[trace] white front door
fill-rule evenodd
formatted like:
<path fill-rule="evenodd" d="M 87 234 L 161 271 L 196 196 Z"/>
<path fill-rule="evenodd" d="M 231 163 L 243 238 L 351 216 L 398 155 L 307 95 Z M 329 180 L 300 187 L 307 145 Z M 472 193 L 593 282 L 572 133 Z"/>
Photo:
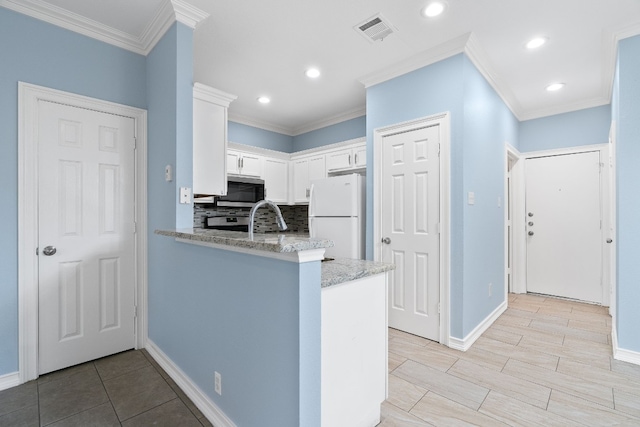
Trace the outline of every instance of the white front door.
<path fill-rule="evenodd" d="M 39 307 L 39 375 L 134 347 L 135 235 L 134 220 L 135 158 L 134 119 L 43 101 L 39 101 L 38 135 Z"/>
<path fill-rule="evenodd" d="M 439 315 L 440 288 L 439 255 L 439 171 L 439 126 L 431 126 L 407 132 L 385 136 L 382 141 L 382 202 L 381 233 L 383 240 L 382 261 L 396 264 L 396 269 L 391 272 L 389 285 L 389 326 L 436 341 L 440 340 Z"/>
<path fill-rule="evenodd" d="M 601 216 L 600 153 L 596 151 L 576 154 L 560 155 L 526 159 L 526 173 L 527 268 L 527 291 L 576 299 L 591 302 L 602 303 L 602 241 Z"/>

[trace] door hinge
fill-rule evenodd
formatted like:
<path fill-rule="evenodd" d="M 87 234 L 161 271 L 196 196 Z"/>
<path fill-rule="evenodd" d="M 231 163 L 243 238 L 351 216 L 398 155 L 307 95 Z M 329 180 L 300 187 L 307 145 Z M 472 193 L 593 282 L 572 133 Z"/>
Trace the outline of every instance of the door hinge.
<path fill-rule="evenodd" d="M 137 232 L 137 223 L 135 220 L 133 223 L 133 234 L 136 234 Z"/>
<path fill-rule="evenodd" d="M 134 137 L 133 140 L 134 150 L 138 149 L 137 148 L 137 137 Z"/>
<path fill-rule="evenodd" d="M 138 316 L 138 308 L 136 304 L 134 307 L 134 318 L 137 318 Z"/>
<path fill-rule="evenodd" d="M 441 313 L 441 305 L 442 304 L 438 303 L 438 309 L 437 307 L 438 311 L 438 315 L 439 314 Z"/>
<path fill-rule="evenodd" d="M 36 250 L 36 256 L 39 256 L 39 247 L 37 247 Z"/>
<path fill-rule="evenodd" d="M 441 146 L 440 142 L 439 144 L 438 142 L 438 157 L 440 156 Z"/>

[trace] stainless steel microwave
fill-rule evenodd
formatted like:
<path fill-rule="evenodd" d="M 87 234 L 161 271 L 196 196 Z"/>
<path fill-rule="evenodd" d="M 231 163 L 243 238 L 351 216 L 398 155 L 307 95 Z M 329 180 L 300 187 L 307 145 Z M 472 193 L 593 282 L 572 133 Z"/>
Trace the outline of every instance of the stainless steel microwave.
<path fill-rule="evenodd" d="M 264 199 L 265 193 L 265 189 L 264 180 L 260 179 L 234 176 L 232 177 L 228 177 L 227 195 L 215 197 L 215 202 L 217 206 L 224 207 L 251 207 L 257 202 Z"/>

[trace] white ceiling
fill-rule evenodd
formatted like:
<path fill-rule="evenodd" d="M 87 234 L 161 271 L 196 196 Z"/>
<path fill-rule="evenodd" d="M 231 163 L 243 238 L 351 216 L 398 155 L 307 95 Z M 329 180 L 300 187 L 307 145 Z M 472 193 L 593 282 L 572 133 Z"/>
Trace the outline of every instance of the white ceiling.
<path fill-rule="evenodd" d="M 174 5 L 193 6 L 211 15 L 197 26 L 194 35 L 194 80 L 238 96 L 229 109 L 231 119 L 292 135 L 365 114 L 365 82 L 379 81 L 381 75 L 392 75 L 434 61 L 448 46 L 450 52 L 465 50 L 497 90 L 519 119 L 524 120 L 609 103 L 614 65 L 616 40 L 640 33 L 640 0 L 450 0 L 444 15 L 431 20 L 421 17 L 420 10 L 429 0 L 245 0 L 241 1 L 205 0 L 173 0 Z M 137 40 L 144 39 L 167 0 L 112 0 L 108 1 L 64 0 L 0 0 L 0 6 L 35 5 L 62 14 L 69 11 Z M 354 31 L 352 27 L 380 12 L 398 30 L 380 42 L 370 43 Z M 527 51 L 523 45 L 534 36 L 549 37 L 548 44 L 534 51 Z M 312 82 L 303 75 L 308 66 L 318 66 L 323 74 Z M 561 92 L 549 93 L 543 88 L 556 80 L 567 84 Z M 265 106 L 255 102 L 260 95 L 268 95 L 273 101 Z"/>

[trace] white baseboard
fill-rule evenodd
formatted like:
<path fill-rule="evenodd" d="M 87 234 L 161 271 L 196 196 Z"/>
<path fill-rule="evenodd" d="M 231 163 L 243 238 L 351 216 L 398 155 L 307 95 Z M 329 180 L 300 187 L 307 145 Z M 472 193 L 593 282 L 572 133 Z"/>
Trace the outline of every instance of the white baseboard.
<path fill-rule="evenodd" d="M 15 372 L 13 373 L 7 374 L 0 376 L 0 391 L 14 387 L 20 385 L 20 377 L 19 372 Z"/>
<path fill-rule="evenodd" d="M 638 365 L 640 365 L 640 352 L 618 348 L 617 332 L 614 320 L 612 323 L 612 345 L 613 355 L 614 359 Z"/>
<path fill-rule="evenodd" d="M 465 338 L 461 339 L 454 337 L 449 337 L 449 347 L 461 351 L 467 351 L 472 345 L 493 323 L 508 307 L 507 301 L 506 300 L 501 304 L 488 316 L 469 333 Z"/>
<path fill-rule="evenodd" d="M 218 427 L 237 427 L 226 415 L 186 374 L 148 338 L 145 347 L 149 353 L 185 393 L 212 424 Z"/>

